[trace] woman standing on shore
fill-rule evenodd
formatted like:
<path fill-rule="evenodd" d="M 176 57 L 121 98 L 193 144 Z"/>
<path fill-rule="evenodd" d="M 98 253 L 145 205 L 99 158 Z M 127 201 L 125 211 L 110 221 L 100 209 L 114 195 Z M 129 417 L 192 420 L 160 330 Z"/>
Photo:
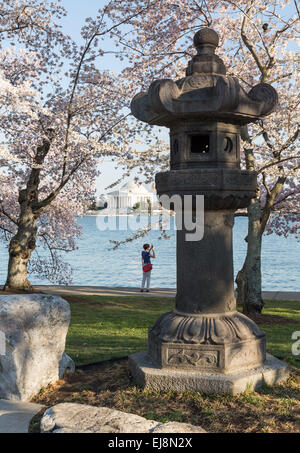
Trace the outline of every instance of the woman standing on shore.
<path fill-rule="evenodd" d="M 143 275 L 141 292 L 143 292 L 145 288 L 145 283 L 147 288 L 146 292 L 149 292 L 150 287 L 151 273 L 152 269 L 151 258 L 156 258 L 153 245 L 152 244 L 151 248 L 149 244 L 144 244 L 142 254 L 142 261 Z M 151 253 L 152 250 L 152 255 Z"/>

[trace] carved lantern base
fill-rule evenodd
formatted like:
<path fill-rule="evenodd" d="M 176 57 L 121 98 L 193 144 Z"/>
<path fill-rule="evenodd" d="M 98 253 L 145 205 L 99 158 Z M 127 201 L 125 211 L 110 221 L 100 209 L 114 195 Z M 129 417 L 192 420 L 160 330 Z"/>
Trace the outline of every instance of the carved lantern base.
<path fill-rule="evenodd" d="M 149 333 L 149 357 L 154 364 L 161 368 L 175 369 L 196 370 L 203 372 L 224 373 L 245 369 L 263 364 L 266 357 L 266 347 L 265 334 L 259 329 L 255 323 L 245 316 L 237 312 L 227 313 L 223 315 L 198 316 L 186 316 L 175 311 L 166 314 L 159 318 Z"/>
<path fill-rule="evenodd" d="M 261 365 L 245 369 L 240 369 L 224 374 L 211 371 L 203 372 L 196 369 L 190 370 L 181 369 L 161 368 L 153 364 L 146 352 L 140 352 L 129 357 L 129 367 L 136 383 L 144 388 L 156 391 L 176 391 L 180 392 L 187 391 L 200 392 L 204 394 L 227 394 L 236 395 L 250 389 L 257 390 L 264 384 L 273 385 L 282 382 L 288 378 L 288 368 L 286 364 L 274 357 L 268 354 L 266 356 L 266 361 Z"/>

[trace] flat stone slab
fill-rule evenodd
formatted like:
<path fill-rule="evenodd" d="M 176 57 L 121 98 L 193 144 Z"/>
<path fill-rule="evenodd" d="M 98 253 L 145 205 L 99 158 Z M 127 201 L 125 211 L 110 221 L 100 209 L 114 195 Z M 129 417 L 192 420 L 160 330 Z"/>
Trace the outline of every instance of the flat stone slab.
<path fill-rule="evenodd" d="M 43 406 L 37 404 L 20 402 L 16 402 L 4 400 L 0 400 L 0 434 L 9 433 L 28 433 L 29 424 L 32 418 L 41 410 Z"/>
<path fill-rule="evenodd" d="M 204 393 L 205 394 L 228 394 L 235 395 L 242 393 L 248 389 L 257 390 L 265 384 L 272 385 L 285 381 L 289 375 L 288 368 L 286 364 L 268 353 L 265 363 L 261 366 L 241 371 L 228 374 L 224 374 L 202 373 L 198 371 L 193 371 L 162 369 L 158 368 L 150 362 L 147 352 L 142 352 L 129 356 L 129 367 L 136 383 L 145 388 L 157 391 L 166 391 L 173 390 L 181 392 L 186 390 Z"/>
<path fill-rule="evenodd" d="M 148 420 L 138 415 L 126 413 L 116 410 L 104 407 L 97 407 L 73 403 L 61 403 L 49 409 L 45 412 L 41 422 L 41 432 L 44 433 L 135 433 L 206 433 L 201 427 L 183 423 L 172 422 L 166 423 L 162 423 L 152 420 Z"/>

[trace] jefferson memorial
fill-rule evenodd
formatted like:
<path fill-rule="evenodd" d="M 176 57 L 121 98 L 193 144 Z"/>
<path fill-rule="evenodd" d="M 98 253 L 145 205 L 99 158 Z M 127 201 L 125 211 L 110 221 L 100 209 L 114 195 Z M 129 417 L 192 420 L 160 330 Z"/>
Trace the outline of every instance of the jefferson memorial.
<path fill-rule="evenodd" d="M 150 203 L 152 207 L 156 207 L 157 203 L 157 197 L 154 184 L 151 192 L 142 184 L 136 183 L 133 181 L 127 183 L 118 190 L 106 194 L 107 204 L 107 208 L 111 210 L 120 209 L 131 209 L 140 203 L 140 207 L 146 209 Z"/>

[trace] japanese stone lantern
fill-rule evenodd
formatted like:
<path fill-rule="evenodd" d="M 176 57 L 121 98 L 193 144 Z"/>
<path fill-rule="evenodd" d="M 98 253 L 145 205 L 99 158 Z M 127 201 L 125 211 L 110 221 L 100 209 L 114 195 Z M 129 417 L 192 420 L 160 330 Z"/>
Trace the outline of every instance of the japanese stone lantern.
<path fill-rule="evenodd" d="M 264 83 L 258 84 L 247 93 L 235 77 L 227 76 L 223 61 L 214 53 L 220 42 L 217 34 L 213 29 L 203 28 L 193 37 L 197 53 L 189 63 L 185 77 L 175 82 L 171 80 L 159 80 L 152 83 L 148 92 L 139 94 L 133 100 L 131 106 L 133 115 L 140 120 L 153 125 L 165 126 L 170 129 L 171 171 L 157 174 L 156 183 L 158 195 L 178 196 L 191 195 L 204 195 L 205 217 L 203 238 L 199 241 L 187 241 L 185 227 L 177 231 L 177 290 L 175 310 L 160 317 L 150 330 L 148 352 L 130 356 L 130 368 L 138 383 L 151 388 L 236 393 L 245 389 L 248 384 L 259 386 L 266 380 L 271 383 L 284 378 L 287 372 L 284 364 L 273 357 L 266 360 L 266 344 L 265 335 L 251 319 L 237 312 L 234 291 L 233 270 L 232 233 L 235 211 L 240 208 L 246 208 L 256 193 L 256 173 L 240 169 L 240 145 L 241 127 L 271 113 L 278 102 L 277 93 L 273 87 Z M 192 210 L 196 209 L 193 202 Z"/>

